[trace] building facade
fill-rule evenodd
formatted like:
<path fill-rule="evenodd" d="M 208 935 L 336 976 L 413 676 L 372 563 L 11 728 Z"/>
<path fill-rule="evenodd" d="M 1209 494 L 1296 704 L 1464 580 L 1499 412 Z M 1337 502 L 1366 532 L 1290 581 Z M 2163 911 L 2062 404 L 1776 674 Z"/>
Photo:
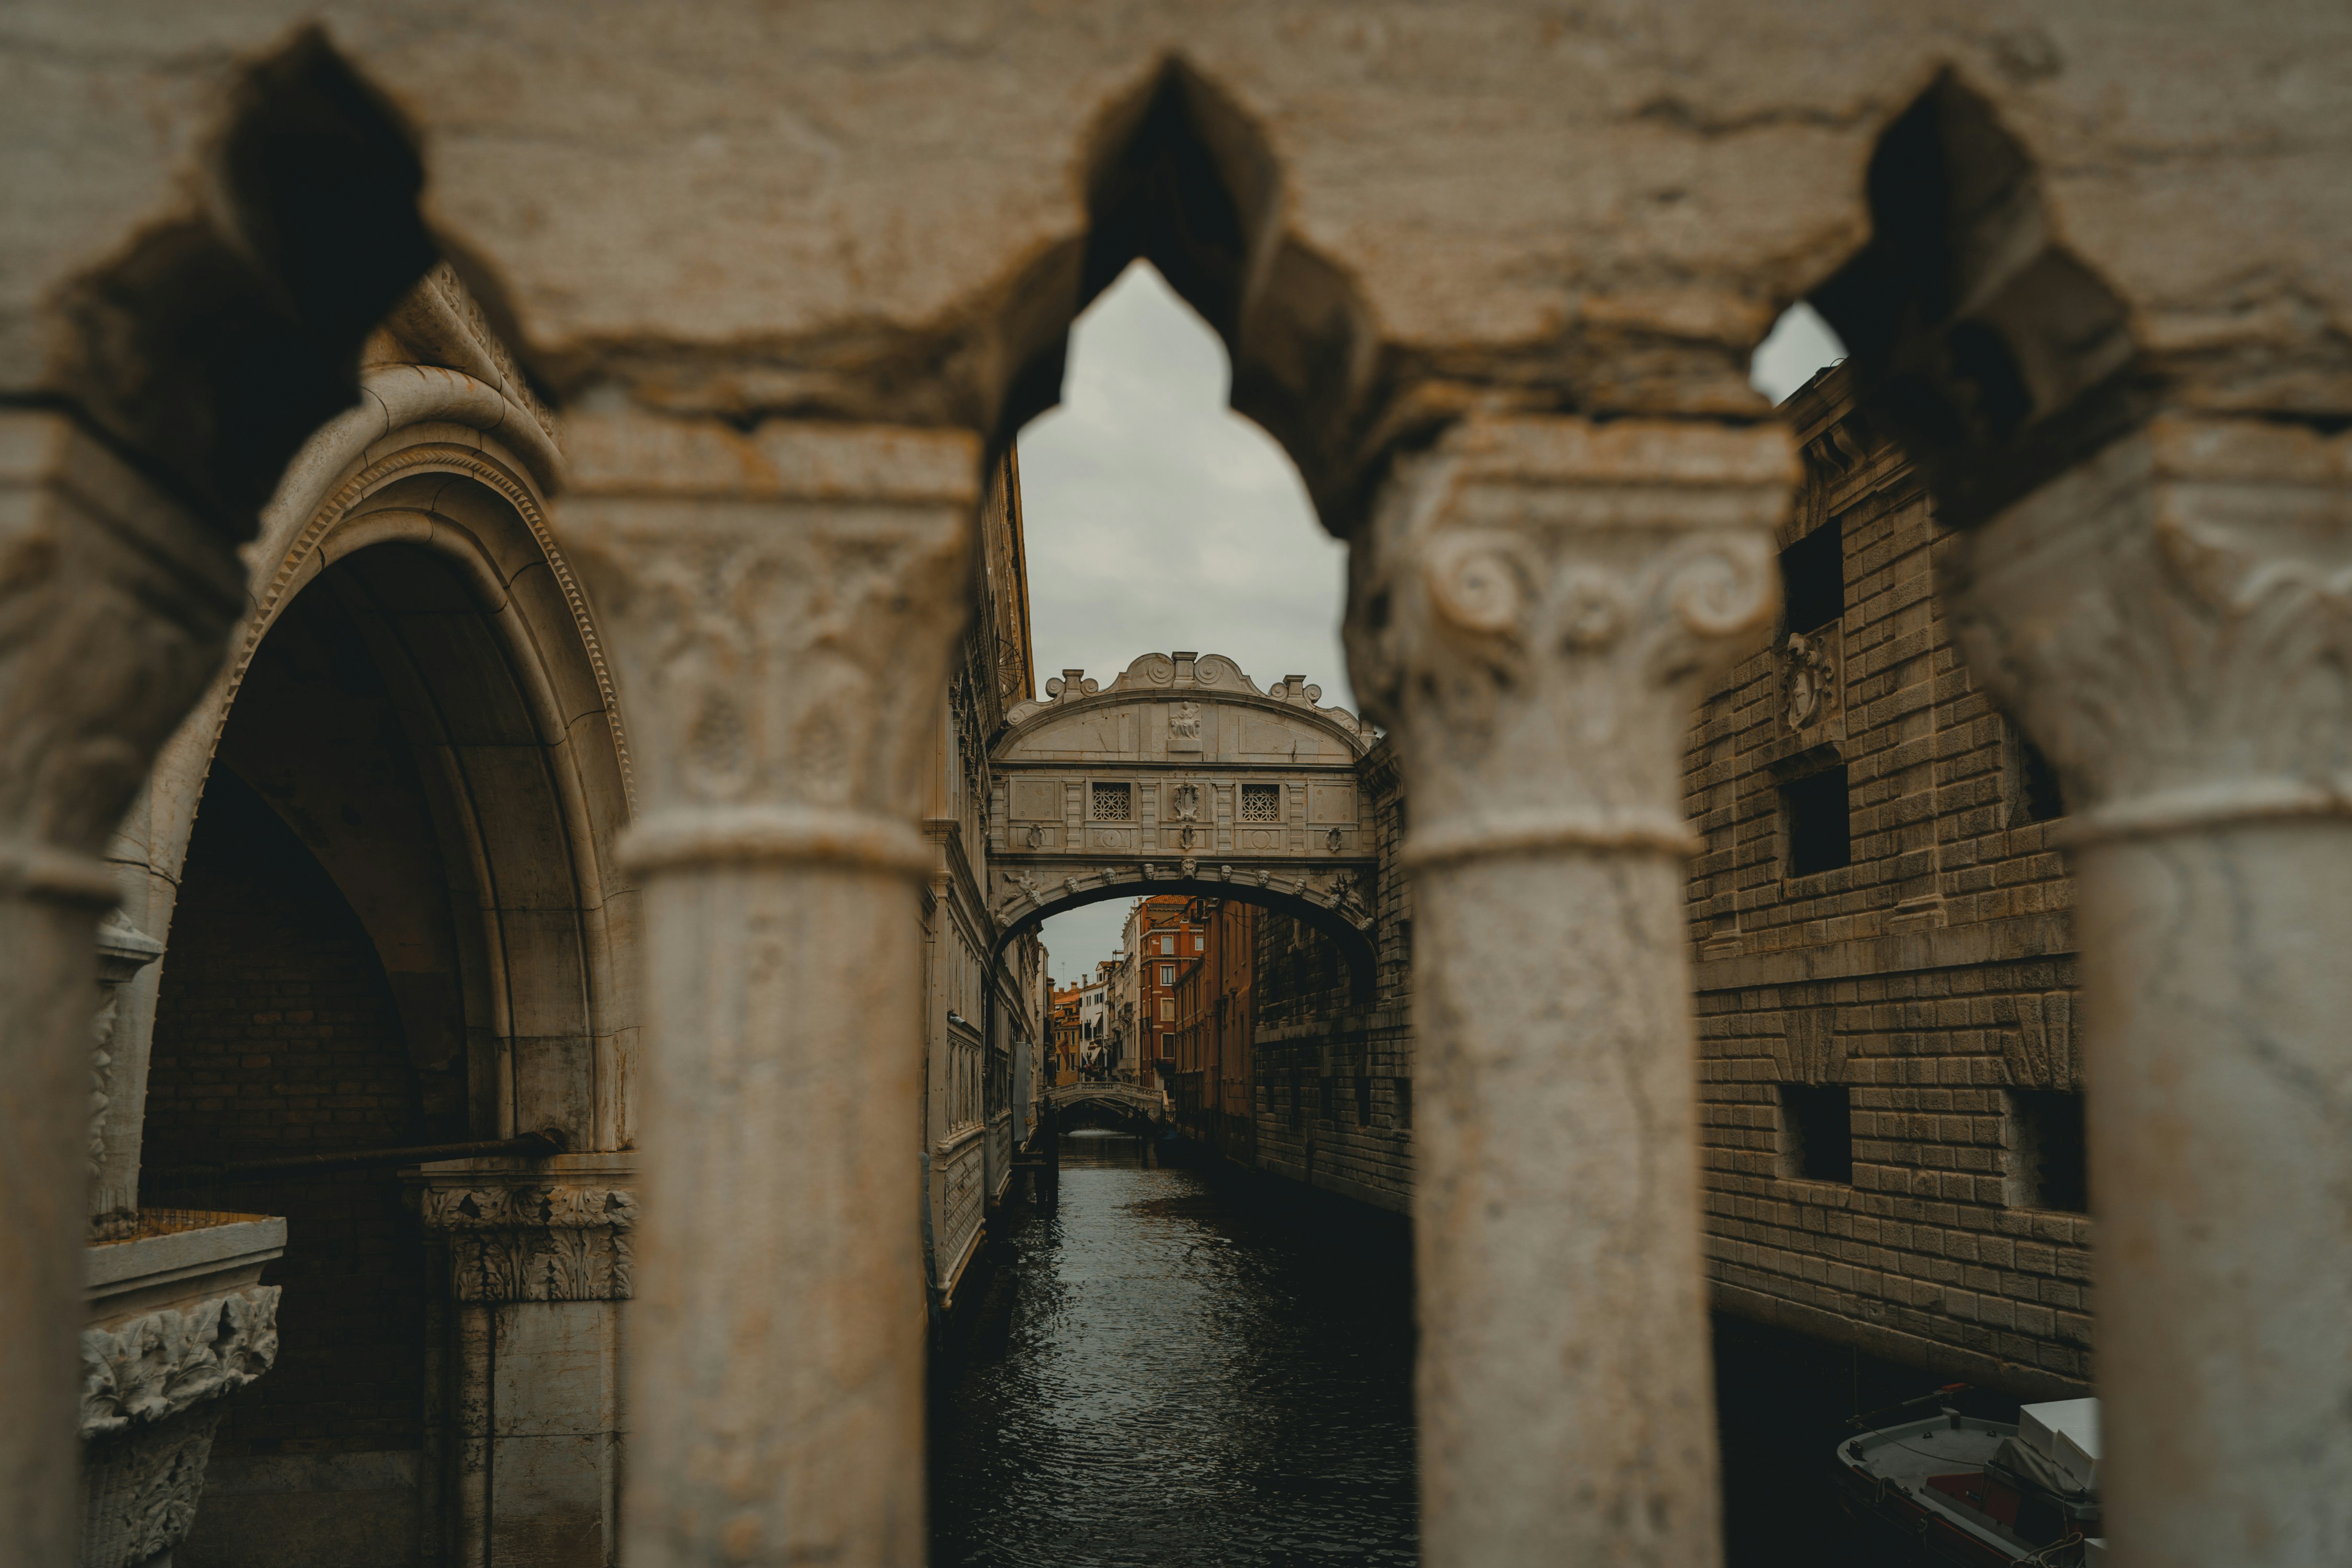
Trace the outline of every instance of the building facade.
<path fill-rule="evenodd" d="M 1198 930 L 1201 959 L 1182 972 L 1177 984 L 1175 1066 L 1168 1085 L 1175 1120 L 1187 1136 L 1227 1159 L 1247 1165 L 1255 1165 L 1255 980 L 1256 970 L 1256 923 L 1263 912 L 1255 906 L 1236 899 L 1194 898 L 1186 917 Z"/>
<path fill-rule="evenodd" d="M 1778 542 L 1786 610 L 1771 638 L 1706 690 L 1685 754 L 1685 807 L 1703 844 L 1688 876 L 1688 932 L 1696 973 L 1708 1283 L 1717 1310 L 2024 1396 L 2078 1394 L 2091 1386 L 2091 1234 L 2072 886 L 2055 836 L 2065 807 L 2053 769 L 1967 671 L 1934 591 L 1938 559 L 1951 547 L 1916 464 L 1855 403 L 1849 372 L 1830 368 L 1781 406 L 1801 443 L 1805 476 Z M 1253 976 L 1256 1168 L 1387 1209 L 1409 1211 L 1412 1194 L 1412 899 L 1398 860 L 1410 807 L 1385 745 L 1363 759 L 1364 789 L 1381 830 L 1377 971 L 1370 1005 L 1352 1000 L 1339 949 L 1328 937 L 1278 912 L 1256 916 Z M 1212 920 L 1205 970 L 1225 971 L 1234 929 Z"/>
<path fill-rule="evenodd" d="M 1009 708 L 1030 699 L 1034 686 L 1016 454 L 1008 449 L 992 468 L 985 496 L 971 592 L 972 613 L 939 717 L 924 826 L 936 856 L 923 899 L 926 1215 L 926 1259 L 934 1311 L 948 1312 L 986 1238 L 987 1218 L 1008 1190 L 1015 1146 L 1026 1138 L 1031 1094 L 1048 1022 L 1044 1007 L 1045 951 L 1034 931 L 1009 934 L 992 914 L 983 892 L 988 883 L 989 743 Z"/>
<path fill-rule="evenodd" d="M 572 1255 L 603 1266 L 628 1241 L 632 1552 L 913 1563 L 922 1553 L 922 1346 L 901 1305 L 921 1290 L 906 1123 L 920 1098 L 920 823 L 990 453 L 1054 399 L 1067 327 L 1119 268 L 1155 264 L 1232 347 L 1234 399 L 1297 459 L 1326 526 L 1350 542 L 1350 669 L 1369 710 L 1395 740 L 1414 813 L 1423 1550 L 1435 1568 L 1517 1557 L 1709 1563 L 1717 1551 L 1706 1394 L 1696 1066 L 1680 760 L 1691 708 L 1774 618 L 1773 554 L 1800 445 L 1748 385 L 1751 351 L 1792 300 L 1810 300 L 1853 354 L 1857 413 L 1896 432 L 1934 499 L 1937 601 L 1967 671 L 1927 681 L 1998 691 L 2062 779 L 2075 919 L 2073 992 L 2053 965 L 1973 995 L 1862 999 L 1882 984 L 2039 959 L 1932 936 L 1916 967 L 1800 997 L 1795 1040 L 1921 1034 L 2085 1059 L 2101 1282 L 2098 1374 L 2119 1559 L 2273 1566 L 2337 1556 L 2352 1536 L 2352 1142 L 2343 1137 L 2352 817 L 2345 810 L 2347 539 L 2352 537 L 2352 246 L 2345 245 L 2341 19 L 2327 6 L 1867 5 L 1828 27 L 1813 9 L 1712 0 L 1599 16 L 1575 8 L 1304 0 L 1270 26 L 1260 8 L 717 5 L 650 48 L 642 28 L 581 26 L 576 7 L 517 4 L 474 38 L 404 7 L 30 4 L 3 96 L 11 264 L 0 275 L 8 637 L 0 650 L 0 1080 L 13 1201 L 0 1213 L 0 1556 L 68 1560 L 77 1444 L 92 970 L 135 971 L 163 935 L 107 864 L 123 814 L 216 671 L 235 658 L 272 502 L 340 428 L 385 438 L 414 406 L 365 374 L 363 346 L 440 256 L 455 258 L 545 393 L 452 422 L 508 447 L 561 449 L 547 547 L 577 567 L 627 706 L 628 829 L 608 868 L 566 742 L 587 743 L 606 701 L 561 582 L 493 549 L 471 611 L 413 581 L 381 602 L 464 637 L 464 614 L 530 689 L 491 715 L 430 681 L 454 730 L 435 768 L 541 762 L 558 837 L 493 816 L 463 913 L 555 956 L 508 988 L 497 965 L 461 971 L 464 1068 L 431 1035 L 404 1044 L 419 1117 L 507 1107 L 635 1154 L 635 1206 L 505 1205 L 499 1184 L 464 1185 L 439 1228 L 467 1256 L 512 1257 L 553 1212 Z M 1933 1171 L 1927 1224 L 1842 1245 L 1970 1244 L 1962 1183 L 1987 1206 L 1989 1143 L 1918 1140 L 1937 1100 L 1864 1106 L 1901 1072 L 1866 1052 L 1869 1084 L 1747 1058 L 1780 1086 L 1844 1086 L 1857 1172 Z M 1987 868 L 1902 857 L 1879 887 L 1806 896 L 1824 921 L 1967 932 Z M 2000 1261 L 1937 1260 L 1902 1331 L 1939 1345 L 1968 1302 L 2016 1300 Z M 1911 799 L 1911 743 L 1844 763 L 1850 810 Z M 636 887 L 634 980 L 600 989 L 605 893 Z M 433 1010 L 438 959 L 421 933 L 371 1011 Z M 1772 801 L 1817 847 L 1831 771 L 1801 764 Z M 397 1075 L 351 1079 L 362 1120 L 408 1115 Z M 485 1442 L 606 1432 L 600 1410 Z M 1767 1097 L 1708 1102 L 1752 1140 Z M 529 91 L 483 92 L 481 69 L 528 66 Z M 542 610 L 509 605 L 505 585 L 559 584 Z"/>
<path fill-rule="evenodd" d="M 593 616 L 541 511 L 562 468 L 542 408 L 459 281 L 444 268 L 415 289 L 363 350 L 369 409 L 315 438 L 283 485 L 251 563 L 236 657 L 159 760 L 111 848 L 125 898 L 101 948 L 107 990 L 89 1121 L 92 1293 L 85 1352 L 90 1568 L 129 1568 L 167 1551 L 184 1566 L 296 1559 L 333 1568 L 415 1568 L 491 1560 L 605 1566 L 618 1553 L 623 1305 L 635 1291 L 638 896 L 617 847 L 633 812 L 626 726 Z M 1046 1034 L 1043 951 L 1033 933 L 1008 938 L 976 895 L 985 865 L 986 734 L 1031 683 L 1016 467 L 1008 454 L 991 484 L 963 656 L 939 703 L 927 825 L 933 868 L 919 905 L 925 1016 L 920 1160 L 932 1208 L 931 1304 L 950 1307 L 1029 1129 Z"/>
<path fill-rule="evenodd" d="M 1139 900 L 1130 908 L 1124 929 L 1118 973 L 1122 994 L 1118 1005 L 1127 1050 L 1122 1056 L 1119 1076 L 1148 1089 L 1166 1089 L 1166 1077 L 1174 1069 L 1178 1021 L 1178 986 L 1200 963 L 1205 938 L 1192 902 L 1182 895 L 1160 894 Z"/>

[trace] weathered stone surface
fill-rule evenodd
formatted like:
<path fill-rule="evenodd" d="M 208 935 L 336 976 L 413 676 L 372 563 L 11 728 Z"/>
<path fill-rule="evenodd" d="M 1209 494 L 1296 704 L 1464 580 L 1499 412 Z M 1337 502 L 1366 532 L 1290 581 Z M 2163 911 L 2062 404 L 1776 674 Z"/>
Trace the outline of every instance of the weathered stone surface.
<path fill-rule="evenodd" d="M 1717 1562 L 1720 1550 L 1698 1226 L 1694 1042 L 1678 865 L 1690 834 L 1676 807 L 1681 733 L 1701 682 L 1759 635 L 1776 602 L 1770 531 L 1786 506 L 1792 457 L 1781 429 L 1517 419 L 1468 422 L 1399 473 L 1355 562 L 1348 631 L 1357 682 L 1394 725 L 1413 819 L 1402 858 L 1413 868 L 1423 1086 L 1415 1130 L 1423 1554 L 1432 1564 Z"/>
<path fill-rule="evenodd" d="M 2151 1565 L 2324 1563 L 2351 1546 L 2351 1370 L 2342 1352 L 2352 1297 L 2352 1142 L 2347 1135 L 2352 973 L 2337 957 L 2352 932 L 2352 811 L 2346 784 L 2352 722 L 2343 675 L 2352 617 L 2352 439 L 2297 428 L 2166 416 L 2009 510 L 1967 541 L 1951 571 L 1954 613 L 1972 662 L 2045 742 L 2082 805 L 2069 829 L 2079 882 L 2093 1189 L 2098 1194 L 2101 1386 L 2112 1445 L 2104 1461 L 2118 1554 Z"/>

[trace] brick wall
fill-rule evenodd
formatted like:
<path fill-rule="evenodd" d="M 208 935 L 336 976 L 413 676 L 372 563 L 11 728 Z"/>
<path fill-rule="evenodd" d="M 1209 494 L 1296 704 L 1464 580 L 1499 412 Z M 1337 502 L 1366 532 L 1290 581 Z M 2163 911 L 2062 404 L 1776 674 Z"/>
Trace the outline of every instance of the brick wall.
<path fill-rule="evenodd" d="M 2053 837 L 2063 804 L 2046 767 L 1968 674 L 1934 599 L 1937 557 L 1951 544 L 1905 454 L 1853 411 L 1842 371 L 1829 372 L 1784 406 L 1805 452 L 1806 478 L 1782 538 L 1790 610 L 1780 635 L 1715 685 L 1697 712 L 1685 752 L 1685 807 L 1704 843 L 1688 879 L 1688 924 L 1695 951 L 1710 1273 L 1718 1309 L 1866 1353 L 2027 1395 L 2081 1392 L 2091 1382 L 2089 1266 L 2070 881 Z M 1258 1162 L 1265 1170 L 1394 1209 L 1410 1207 L 1411 891 L 1393 866 L 1408 813 L 1385 744 L 1362 764 L 1381 835 L 1375 997 L 1369 1008 L 1349 996 L 1329 941 L 1289 918 L 1269 913 L 1258 937 L 1256 1064 Z"/>
<path fill-rule="evenodd" d="M 1791 609 L 1780 639 L 1719 681 L 1700 711 L 1686 752 L 1686 806 L 1706 844 L 1688 883 L 1696 967 L 1712 1270 L 1718 1305 L 1765 1321 L 2023 1392 L 2071 1392 L 2089 1381 L 2089 1221 L 2063 1181 L 2043 1192 L 2035 1163 L 2049 1101 L 2079 1106 L 2070 882 L 2051 837 L 2060 805 L 2041 762 L 1968 674 L 1933 598 L 1937 558 L 1950 542 L 1902 452 L 1852 409 L 1842 371 L 1831 371 L 1786 405 L 1805 450 L 1806 480 L 1782 541 Z M 1847 865 L 1809 869 L 1797 795 L 1843 768 Z M 1825 1141 L 1818 1118 L 1843 1114 L 1849 1168 L 1806 1173 L 1805 1145 Z M 1809 706 L 1801 676 L 1819 680 L 1824 697 Z"/>
<path fill-rule="evenodd" d="M 1255 978 L 1256 1161 L 1260 1169 L 1390 1210 L 1409 1211 L 1412 1190 L 1411 1129 L 1414 1050 L 1410 1026 L 1410 892 L 1394 865 L 1405 816 L 1397 791 L 1392 755 L 1384 744 L 1366 759 L 1363 776 L 1379 837 L 1378 886 L 1369 890 L 1378 916 L 1374 936 L 1374 973 L 1369 1001 L 1358 996 L 1337 942 L 1293 917 L 1268 910 L 1258 922 Z"/>
<path fill-rule="evenodd" d="M 163 971 L 151 1065 L 142 1160 L 148 1167 L 410 1142 L 421 1120 L 418 1097 L 386 979 L 355 916 L 305 847 L 256 794 L 224 768 L 215 769 L 191 844 Z M 289 1223 L 286 1255 L 263 1278 L 282 1287 L 279 1357 L 273 1373 L 230 1404 L 215 1450 L 228 1455 L 414 1448 L 420 1443 L 424 1335 L 423 1261 L 418 1227 L 390 1173 L 376 1171 L 191 1186 L 143 1182 L 142 1202 L 284 1215 Z"/>

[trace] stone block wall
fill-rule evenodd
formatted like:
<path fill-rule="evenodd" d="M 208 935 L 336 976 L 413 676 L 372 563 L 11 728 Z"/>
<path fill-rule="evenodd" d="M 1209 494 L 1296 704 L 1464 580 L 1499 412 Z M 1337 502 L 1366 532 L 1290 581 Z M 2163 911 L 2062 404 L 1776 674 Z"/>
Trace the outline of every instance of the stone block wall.
<path fill-rule="evenodd" d="M 2018 1033 L 2019 1015 L 2071 992 L 2072 958 L 1976 963 L 1706 993 L 1700 999 L 1706 1201 L 1717 1302 L 1739 1313 L 1903 1360 L 1964 1366 L 1979 1381 L 2020 1387 L 2089 1377 L 2089 1218 L 2036 1205 L 2011 1171 L 2013 1073 L 2002 1040 Z M 1789 1162 L 1780 1085 L 1843 1088 L 1850 1097 L 1851 1181 L 1811 1179 Z"/>
<path fill-rule="evenodd" d="M 1384 743 L 1366 757 L 1362 771 L 1379 839 L 1380 875 L 1370 895 L 1378 913 L 1373 975 L 1350 976 L 1336 942 L 1293 917 L 1269 910 L 1258 923 L 1255 1060 L 1257 1163 L 1265 1171 L 1401 1214 L 1411 1210 L 1413 1047 L 1410 1019 L 1411 908 L 1409 889 L 1395 865 L 1404 821 L 1391 749 Z"/>
<path fill-rule="evenodd" d="M 1690 876 L 1713 1288 L 1719 1308 L 2021 1393 L 2074 1392 L 2089 1383 L 2089 1222 L 2074 1174 L 2055 1171 L 2045 1192 L 2038 1143 L 2079 1110 L 2070 880 L 2053 837 L 2063 806 L 2045 765 L 1963 667 L 1933 595 L 1947 535 L 1904 454 L 1852 407 L 1843 369 L 1829 370 L 1783 407 L 1804 442 L 1806 481 L 1781 538 L 1789 608 L 1779 636 L 1715 687 L 1696 717 L 1686 754 L 1686 807 L 1706 846 Z M 1843 815 L 1843 865 L 1808 865 L 1806 834 Z M 1843 1117 L 1844 1156 L 1826 1173 L 1805 1152 Z M 2059 1163 L 2080 1162 L 2079 1119 L 2051 1155 Z"/>
<path fill-rule="evenodd" d="M 1806 479 L 1782 537 L 1790 612 L 1779 634 L 1713 687 L 1694 720 L 1686 754 L 1686 809 L 1704 843 L 1689 874 L 1712 1289 L 1719 1310 L 2021 1394 L 2079 1392 L 2090 1383 L 2089 1221 L 2081 1185 L 2080 1079 L 2070 879 L 2054 838 L 2064 805 L 2047 767 L 1962 666 L 1934 595 L 1947 535 L 1906 456 L 1853 408 L 1843 370 L 1831 370 L 1782 407 L 1804 443 Z M 1400 1211 L 1411 1208 L 1411 893 L 1394 863 L 1410 812 L 1384 744 L 1362 764 L 1381 835 L 1376 973 L 1370 1005 L 1351 992 L 1326 938 L 1278 914 L 1260 924 L 1256 1050 L 1258 1160 L 1263 1169 Z M 1827 826 L 1837 865 L 1801 865 L 1797 834 Z M 1817 1173 L 1804 1168 L 1809 1124 Z"/>

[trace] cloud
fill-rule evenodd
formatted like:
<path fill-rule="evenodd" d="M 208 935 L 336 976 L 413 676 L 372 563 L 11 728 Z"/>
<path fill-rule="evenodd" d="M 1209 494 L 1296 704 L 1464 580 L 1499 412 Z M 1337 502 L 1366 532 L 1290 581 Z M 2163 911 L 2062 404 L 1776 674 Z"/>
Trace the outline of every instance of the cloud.
<path fill-rule="evenodd" d="M 1784 312 L 1751 359 L 1751 384 L 1776 405 L 1787 399 L 1821 369 L 1843 358 L 1847 351 L 1832 328 L 1810 304 L 1801 300 Z"/>

